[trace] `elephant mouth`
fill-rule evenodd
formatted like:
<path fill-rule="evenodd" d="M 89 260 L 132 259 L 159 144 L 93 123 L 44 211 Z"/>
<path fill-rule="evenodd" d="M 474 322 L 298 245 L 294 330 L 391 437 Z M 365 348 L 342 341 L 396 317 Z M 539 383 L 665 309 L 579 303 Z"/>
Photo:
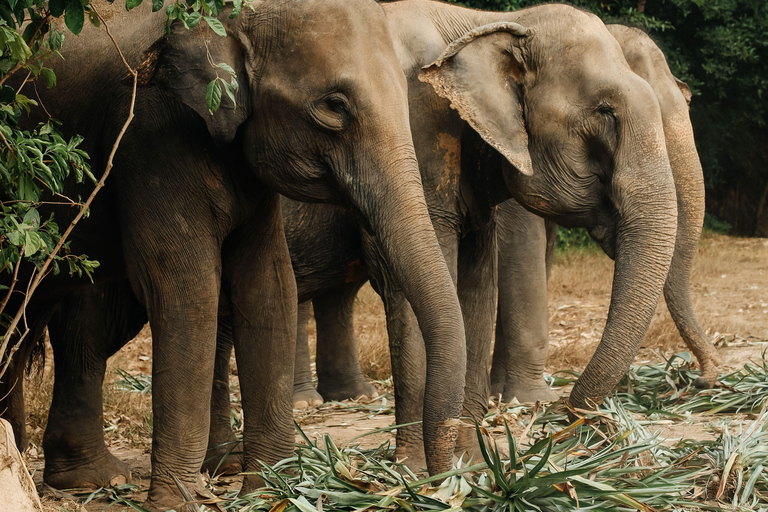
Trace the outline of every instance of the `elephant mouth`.
<path fill-rule="evenodd" d="M 615 230 L 610 229 L 604 225 L 600 224 L 588 230 L 590 236 L 601 248 L 610 259 L 615 259 L 616 252 L 615 241 L 616 241 Z"/>

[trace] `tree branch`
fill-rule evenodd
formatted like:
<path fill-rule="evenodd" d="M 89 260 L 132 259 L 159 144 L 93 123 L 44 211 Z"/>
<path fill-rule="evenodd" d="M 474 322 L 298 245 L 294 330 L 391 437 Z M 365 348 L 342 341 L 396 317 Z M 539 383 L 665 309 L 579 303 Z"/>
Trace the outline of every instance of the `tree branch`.
<path fill-rule="evenodd" d="M 56 255 L 64 244 L 74 228 L 82 218 L 90 206 L 98 192 L 102 189 L 107 178 L 113 166 L 113 160 L 120 143 L 134 117 L 134 110 L 137 91 L 138 74 L 128 63 L 110 31 L 107 23 L 97 10 L 91 4 L 91 9 L 96 13 L 118 53 L 124 65 L 133 77 L 133 83 L 129 114 L 120 131 L 114 143 L 108 158 L 105 170 L 95 188 L 59 240 L 57 244 L 31 283 L 22 305 L 14 317 L 3 338 L 0 348 L 0 356 L 5 353 L 8 344 L 19 322 L 25 314 L 26 308 L 31 298 L 54 259 Z M 18 347 L 28 331 L 28 329 L 9 352 L 8 357 L 0 372 L 0 378 L 5 373 L 11 361 L 10 356 Z"/>

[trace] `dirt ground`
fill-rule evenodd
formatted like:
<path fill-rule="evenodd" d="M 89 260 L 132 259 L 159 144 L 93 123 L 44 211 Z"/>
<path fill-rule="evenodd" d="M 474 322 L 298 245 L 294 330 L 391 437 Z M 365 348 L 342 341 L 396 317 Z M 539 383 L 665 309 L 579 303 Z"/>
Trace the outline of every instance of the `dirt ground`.
<path fill-rule="evenodd" d="M 762 352 L 768 347 L 768 239 L 742 239 L 708 234 L 701 241 L 694 271 L 692 287 L 695 307 L 701 323 L 715 342 L 723 363 L 723 371 L 740 367 L 749 359 L 760 360 Z M 613 263 L 600 252 L 584 251 L 558 256 L 549 285 L 550 335 L 551 347 L 547 370 L 583 369 L 601 336 L 609 304 Z M 337 444 L 343 444 L 360 435 L 393 424 L 391 386 L 387 380 L 390 371 L 383 306 L 370 287 L 366 285 L 356 301 L 356 330 L 363 370 L 379 386 L 381 397 L 363 403 L 325 404 L 318 408 L 295 412 L 296 419 L 310 438 L 330 434 Z M 144 491 L 148 485 L 151 426 L 151 398 L 149 394 L 118 390 L 114 382 L 122 379 L 117 370 L 124 370 L 133 376 L 148 375 L 151 370 L 151 333 L 146 328 L 138 338 L 110 360 L 105 387 L 105 435 L 111 450 L 131 467 L 135 483 Z M 33 443 L 26 453 L 36 481 L 42 481 L 43 455 L 40 447 L 51 395 L 53 362 L 50 356 L 42 373 L 31 377 L 27 383 L 28 428 Z M 659 361 L 685 349 L 662 300 L 635 364 Z M 700 439 L 713 435 L 706 427 L 711 418 L 693 424 L 662 422 L 657 426 L 663 437 Z M 52 510 L 84 510 L 66 498 L 56 499 L 48 497 L 45 504 Z M 356 441 L 367 447 L 376 446 L 394 437 L 387 432 L 363 437 Z M 102 510 L 109 506 L 108 500 L 100 499 L 87 504 L 86 510 Z M 233 409 L 239 412 L 239 395 L 233 374 Z M 113 506 L 109 510 L 124 510 L 124 506 Z M 314 326 L 309 335 L 314 342 Z M 144 499 L 140 493 L 134 499 Z"/>

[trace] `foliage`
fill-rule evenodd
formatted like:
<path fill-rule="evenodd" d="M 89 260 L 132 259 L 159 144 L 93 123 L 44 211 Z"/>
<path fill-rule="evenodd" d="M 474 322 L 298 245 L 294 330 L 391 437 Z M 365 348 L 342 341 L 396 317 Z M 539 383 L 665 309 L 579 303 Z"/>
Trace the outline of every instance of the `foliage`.
<path fill-rule="evenodd" d="M 583 228 L 564 228 L 558 225 L 557 229 L 556 250 L 560 252 L 573 250 L 592 249 L 596 250 L 600 248 L 590 236 L 587 230 Z"/>
<path fill-rule="evenodd" d="M 713 215 L 705 212 L 705 215 L 703 225 L 703 231 L 705 232 L 717 234 L 729 234 L 732 228 L 731 224 L 719 219 Z"/>
<path fill-rule="evenodd" d="M 542 411 L 538 405 L 502 404 L 494 411 L 503 421 L 491 421 L 501 428 L 502 439 L 493 441 L 486 427 L 475 426 L 483 460 L 460 460 L 450 472 L 421 479 L 400 463 L 391 461 L 392 449 L 388 441 L 374 449 L 363 449 L 351 443 L 338 447 L 328 435 L 312 440 L 296 425 L 303 442 L 296 445 L 294 454 L 261 472 L 266 486 L 252 494 L 237 497 L 237 492 L 224 492 L 215 498 L 202 500 L 201 505 L 228 511 L 314 512 L 322 510 L 482 511 L 660 510 L 705 510 L 768 511 L 768 472 L 764 471 L 768 448 L 768 415 L 765 405 L 754 421 L 740 427 L 727 424 L 716 440 L 663 442 L 637 419 L 626 391 L 606 400 L 598 411 L 578 415 L 575 421 L 568 420 L 568 405 L 558 401 Z M 688 385 L 697 375 L 686 367 L 686 359 L 680 355 L 662 366 L 656 365 L 637 383 L 649 386 L 660 370 L 673 381 L 670 386 Z M 83 495 L 86 501 L 105 496 L 117 503 L 142 510 L 129 496 L 135 487 L 120 486 Z M 520 437 L 513 436 L 507 420 L 526 427 Z M 508 456 L 496 443 L 509 446 Z"/>
<path fill-rule="evenodd" d="M 42 217 L 38 209 L 44 199 L 76 207 L 80 204 L 63 196 L 65 179 L 72 174 L 79 183 L 86 177 L 96 183 L 87 162 L 88 156 L 79 146 L 83 139 L 77 135 L 66 141 L 59 129 L 60 123 L 50 118 L 28 131 L 20 126 L 23 113 L 29 114 L 39 103 L 21 92 L 37 89 L 36 78 L 43 77 L 48 88 L 56 85 L 56 76 L 53 70 L 45 65 L 50 56 L 58 55 L 64 39 L 64 32 L 55 28 L 52 23 L 54 18 L 63 16 L 67 27 L 75 33 L 82 29 L 85 10 L 80 2 L 66 4 L 61 1 L 48 3 L 40 0 L 0 0 L 0 125 L 0 185 L 3 191 L 2 211 L 0 215 L 0 271 L 13 273 L 22 257 L 40 267 L 51 254 L 60 238 L 59 228 L 52 214 Z M 89 275 L 99 263 L 82 256 L 68 255 L 69 249 L 65 244 L 63 256 L 55 255 L 54 272 L 59 273 L 58 261 L 68 258 L 70 272 Z M 8 79 L 15 75 L 15 88 L 8 85 Z M 19 29 L 25 21 L 29 22 L 21 33 Z"/>

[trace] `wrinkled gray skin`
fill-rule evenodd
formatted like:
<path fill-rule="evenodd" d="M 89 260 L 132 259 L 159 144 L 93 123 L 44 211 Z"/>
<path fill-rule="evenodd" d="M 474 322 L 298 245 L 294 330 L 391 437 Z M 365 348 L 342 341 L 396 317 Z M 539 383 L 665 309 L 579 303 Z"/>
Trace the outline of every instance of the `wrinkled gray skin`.
<path fill-rule="evenodd" d="M 548 350 L 546 285 L 556 233 L 554 226 L 527 212 L 513 200 L 500 204 L 498 220 L 499 266 L 499 294 L 496 330 L 496 344 L 491 372 L 492 395 L 502 394 L 505 399 L 516 397 L 521 401 L 551 400 L 558 397 L 542 379 Z M 608 25 L 609 32 L 619 41 L 632 70 L 652 85 L 660 104 L 666 143 L 677 191 L 678 220 L 675 250 L 663 291 L 669 311 L 685 343 L 698 359 L 702 376 L 694 383 L 699 387 L 710 387 L 716 383 L 718 359 L 715 349 L 699 324 L 692 307 L 690 291 L 690 276 L 704 217 L 704 187 L 702 169 L 695 146 L 688 110 L 691 95 L 687 86 L 672 75 L 663 54 L 656 44 L 642 31 L 620 25 Z"/>
<path fill-rule="evenodd" d="M 596 18 L 566 6 L 551 5 L 497 15 L 431 2 L 413 1 L 385 5 L 394 37 L 401 43 L 398 53 L 408 78 L 412 130 L 430 214 L 462 303 L 468 344 L 464 416 L 479 418 L 486 411 L 490 382 L 487 368 L 495 304 L 495 245 L 493 206 L 508 199 L 510 193 L 531 210 L 564 224 L 585 226 L 617 262 L 611 308 L 605 334 L 595 358 L 570 397 L 577 407 L 589 407 L 602 401 L 626 370 L 638 348 L 659 298 L 672 253 L 676 227 L 675 191 L 663 138 L 661 113 L 653 90 L 628 68 L 616 41 Z M 381 295 L 386 307 L 396 399 L 396 423 L 418 421 L 422 401 L 424 354 L 409 305 L 395 285 L 380 272 L 380 258 L 361 233 L 364 258 L 375 288 Z M 350 282 L 314 298 L 319 330 L 333 324 L 338 337 L 318 332 L 319 354 L 326 350 L 323 339 L 336 344 L 334 355 L 354 353 L 351 314 L 352 292 L 360 283 Z M 293 218 L 290 209 L 283 211 L 291 230 L 307 233 L 346 231 L 329 219 L 338 214 L 319 205 Z M 417 468 L 423 466 L 419 429 L 402 427 L 397 434 L 397 456 Z M 299 245 L 311 258 L 299 258 L 288 237 L 300 289 L 303 274 L 328 272 L 312 264 L 329 258 L 322 245 Z M 348 357 L 344 377 L 329 370 L 322 355 L 318 361 L 319 388 L 323 390 L 328 379 L 353 382 L 360 381 L 358 362 Z M 514 20 L 533 28 L 533 36 L 517 37 L 487 24 L 500 20 Z M 301 381 L 309 385 L 308 351 L 297 352 Z M 330 258 L 339 277 L 349 274 L 351 258 Z M 449 97 L 467 123 L 420 80 L 430 81 L 441 95 Z M 440 56 L 439 45 L 448 44 L 453 51 L 423 72 L 419 68 Z M 471 429 L 461 429 L 458 449 L 472 448 Z M 313 400 L 297 382 L 297 402 Z M 462 37 L 464 33 L 481 26 L 487 35 Z M 522 130 L 521 111 L 525 112 L 526 130 Z M 537 171 L 529 178 L 521 171 Z"/>
<path fill-rule="evenodd" d="M 490 14 L 432 2 L 414 1 L 385 5 L 393 33 L 401 40 L 397 52 L 408 77 L 412 129 L 432 220 L 464 304 L 477 309 L 466 308 L 469 362 L 464 414 L 477 417 L 484 412 L 490 384 L 487 367 L 495 305 L 493 300 L 495 247 L 491 236 L 493 206 L 515 195 L 525 206 L 564 224 L 586 226 L 617 261 L 611 309 L 604 337 L 593 361 L 575 388 L 571 400 L 582 408 L 602 401 L 626 370 L 639 346 L 659 297 L 671 260 L 676 228 L 675 190 L 663 138 L 661 114 L 653 90 L 627 67 L 618 44 L 597 18 L 567 6 L 547 5 L 514 13 Z M 422 344 L 409 307 L 395 283 L 382 271 L 381 258 L 364 229 L 359 240 L 367 266 L 386 304 L 396 387 L 398 423 L 420 420 L 424 381 Z M 292 259 L 299 286 L 322 288 L 336 304 L 348 305 L 351 294 L 343 290 L 360 284 L 360 257 L 343 249 L 341 259 L 330 254 L 343 237 L 321 246 L 299 246 L 303 257 L 293 250 Z M 343 211 L 320 205 L 306 205 L 295 213 L 300 223 L 286 220 L 288 239 L 304 230 L 313 241 L 318 233 L 360 233 Z M 225 363 L 217 367 L 212 415 L 219 440 L 229 438 Z M 398 457 L 407 456 L 412 466 L 419 467 L 423 456 L 419 429 L 399 429 Z M 525 36 L 516 36 L 504 30 L 523 31 L 514 25 L 493 25 L 463 39 L 466 32 L 499 20 L 515 20 L 534 29 Z M 463 120 L 418 77 L 433 81 L 442 95 L 449 96 L 469 123 Z M 420 68 L 438 58 L 446 45 L 459 49 L 422 74 Z M 342 327 L 348 328 L 348 307 L 339 307 Z M 489 77 L 486 82 L 474 81 L 477 76 Z M 524 176 L 534 169 L 542 175 Z M 526 113 L 524 126 L 520 118 L 521 110 Z"/>
<path fill-rule="evenodd" d="M 163 511 L 181 503 L 173 476 L 196 488 L 207 444 L 218 313 L 229 323 L 239 365 L 245 423 L 245 470 L 256 470 L 293 453 L 291 405 L 297 298 L 276 190 L 297 199 L 336 202 L 353 210 L 372 237 L 387 241 L 379 248 L 390 274 L 411 302 L 422 327 L 430 365 L 424 411 L 425 445 L 432 472 L 449 469 L 457 428 L 445 424 L 460 414 L 465 366 L 465 344 L 458 300 L 426 210 L 408 123 L 406 82 L 393 48 L 381 6 L 370 0 L 290 0 L 256 2 L 235 20 L 220 17 L 230 35 L 222 39 L 201 25 L 190 32 L 175 23 L 166 37 L 164 13 L 118 12 L 110 18 L 112 31 L 130 63 L 139 67 L 143 86 L 138 95 L 135 119 L 123 140 L 107 187 L 72 240 L 72 249 L 102 261 L 98 279 L 130 280 L 130 289 L 146 312 L 153 331 L 153 427 L 152 476 L 146 508 Z M 45 438 L 46 480 L 59 487 L 108 484 L 122 468 L 103 447 L 100 410 L 83 425 L 71 413 L 80 405 L 90 412 L 101 402 L 100 386 L 88 397 L 67 390 L 102 379 L 108 346 L 80 350 L 88 344 L 66 320 L 60 321 L 57 359 L 70 362 L 74 371 L 57 370 L 56 396 Z M 45 106 L 71 130 L 83 134 L 95 169 L 101 169 L 126 111 L 131 90 L 124 84 L 126 72 L 104 32 L 88 27 L 83 39 L 69 38 L 55 72 L 66 89 L 50 94 L 41 89 Z M 236 109 L 225 100 L 222 110 L 212 117 L 204 104 L 205 86 L 217 75 L 212 62 L 227 62 L 237 70 L 240 84 Z M 36 338 L 62 293 L 74 286 L 72 281 L 47 279 L 27 312 Z M 16 360 L 0 391 L 0 411 L 10 404 L 19 443 L 24 443 L 24 409 L 19 406 L 24 360 Z M 116 286 L 118 298 L 83 305 L 107 316 L 100 329 L 108 336 L 120 327 L 109 320 L 129 290 L 124 284 Z M 251 474 L 243 482 L 246 491 L 261 482 Z M 77 378 L 82 371 L 91 372 L 87 383 Z M 128 316 L 129 332 L 140 313 Z"/>

